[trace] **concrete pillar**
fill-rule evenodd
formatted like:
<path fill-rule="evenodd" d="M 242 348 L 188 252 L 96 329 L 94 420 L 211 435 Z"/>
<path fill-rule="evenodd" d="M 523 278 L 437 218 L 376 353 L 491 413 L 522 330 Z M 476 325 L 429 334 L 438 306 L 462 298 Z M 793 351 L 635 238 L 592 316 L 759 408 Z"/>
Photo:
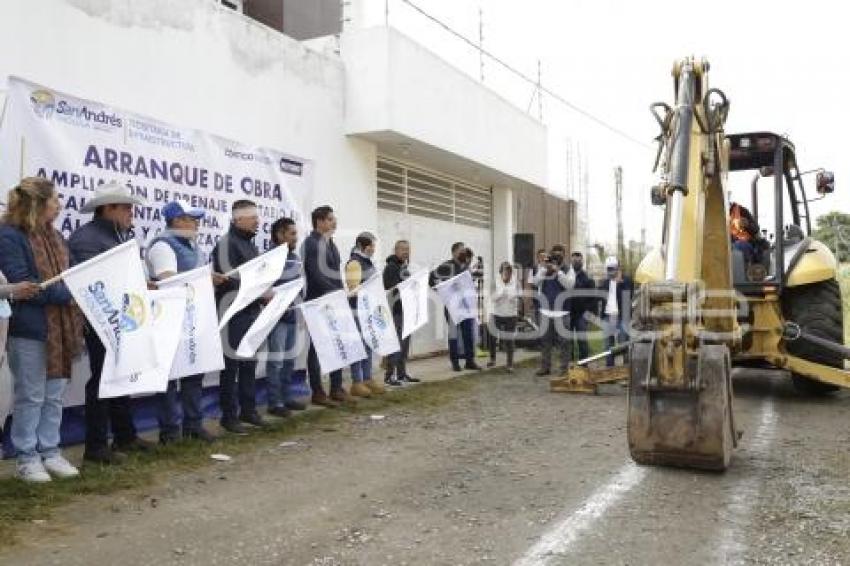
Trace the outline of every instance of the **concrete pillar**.
<path fill-rule="evenodd" d="M 513 207 L 513 192 L 510 187 L 493 186 L 493 199 L 492 244 L 494 273 L 503 261 L 513 262 L 513 235 L 515 231 Z"/>

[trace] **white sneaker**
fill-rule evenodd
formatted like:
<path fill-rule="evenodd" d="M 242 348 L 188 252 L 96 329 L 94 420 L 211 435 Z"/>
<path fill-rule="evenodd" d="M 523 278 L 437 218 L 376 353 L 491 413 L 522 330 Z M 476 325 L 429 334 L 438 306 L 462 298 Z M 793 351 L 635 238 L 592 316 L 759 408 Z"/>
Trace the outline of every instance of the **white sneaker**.
<path fill-rule="evenodd" d="M 43 460 L 43 466 L 49 473 L 58 478 L 69 478 L 79 476 L 79 470 L 75 467 L 63 457 L 57 454 L 57 455 L 47 458 Z"/>
<path fill-rule="evenodd" d="M 50 482 L 51 478 L 41 461 L 36 460 L 31 462 L 19 463 L 16 467 L 16 472 L 15 477 L 26 482 L 35 483 L 43 483 Z"/>

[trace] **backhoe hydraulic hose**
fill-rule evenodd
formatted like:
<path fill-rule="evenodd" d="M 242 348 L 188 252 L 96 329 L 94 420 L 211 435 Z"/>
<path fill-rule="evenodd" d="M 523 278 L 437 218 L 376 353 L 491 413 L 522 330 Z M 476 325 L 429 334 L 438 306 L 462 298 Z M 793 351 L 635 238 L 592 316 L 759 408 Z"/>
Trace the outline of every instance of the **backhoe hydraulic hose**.
<path fill-rule="evenodd" d="M 850 359 L 850 348 L 841 344 L 833 342 L 803 331 L 797 323 L 789 321 L 784 324 L 783 337 L 786 341 L 791 341 L 802 340 L 820 347 L 827 351 L 834 353 L 841 356 L 845 359 Z"/>

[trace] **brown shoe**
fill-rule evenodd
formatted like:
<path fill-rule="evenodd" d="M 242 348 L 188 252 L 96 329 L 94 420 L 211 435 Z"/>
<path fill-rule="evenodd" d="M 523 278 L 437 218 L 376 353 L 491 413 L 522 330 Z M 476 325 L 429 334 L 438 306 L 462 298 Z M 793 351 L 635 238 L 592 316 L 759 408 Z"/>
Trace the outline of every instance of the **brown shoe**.
<path fill-rule="evenodd" d="M 356 399 L 349 394 L 343 387 L 337 390 L 331 391 L 330 398 L 334 401 L 338 403 L 347 404 L 356 404 Z"/>
<path fill-rule="evenodd" d="M 313 393 L 311 400 L 312 404 L 325 407 L 332 408 L 337 407 L 339 404 L 327 396 L 324 392 Z"/>
<path fill-rule="evenodd" d="M 350 391 L 350 395 L 354 397 L 360 397 L 367 398 L 371 397 L 372 393 L 371 389 L 368 386 L 361 382 L 356 382 L 351 385 Z"/>
<path fill-rule="evenodd" d="M 366 387 L 368 387 L 373 395 L 380 395 L 385 394 L 386 390 L 385 386 L 381 383 L 374 380 L 370 379 L 363 382 Z"/>

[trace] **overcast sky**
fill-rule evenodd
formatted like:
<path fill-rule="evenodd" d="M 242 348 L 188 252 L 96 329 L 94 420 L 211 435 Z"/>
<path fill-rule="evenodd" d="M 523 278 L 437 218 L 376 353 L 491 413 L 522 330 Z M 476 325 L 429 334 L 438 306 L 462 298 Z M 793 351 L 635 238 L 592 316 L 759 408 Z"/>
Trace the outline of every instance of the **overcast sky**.
<path fill-rule="evenodd" d="M 606 0 L 412 0 L 468 37 L 478 38 L 478 9 L 483 9 L 484 47 L 528 74 L 536 76 L 538 57 L 542 62 L 543 84 L 573 103 L 650 145 L 658 129 L 647 108 L 654 101 L 672 102 L 672 61 L 689 55 L 704 56 L 711 62 L 710 85 L 724 90 L 732 103 L 726 132 L 769 131 L 787 134 L 795 143 L 801 169 L 824 167 L 836 173 L 836 194 L 812 206 L 815 216 L 835 209 L 850 213 L 850 160 L 847 155 L 850 120 L 846 99 L 850 91 L 850 40 L 840 3 L 812 0 L 805 2 L 720 0 L 706 4 L 661 0 L 634 2 Z M 551 132 L 550 166 L 552 191 L 566 192 L 566 139 L 579 146 L 590 163 L 590 241 L 613 241 L 615 234 L 613 184 L 613 166 L 623 165 L 626 238 L 639 239 L 641 225 L 646 225 L 651 243 L 659 238 L 659 213 L 648 204 L 654 151 L 613 134 L 546 97 L 543 102 L 543 118 Z M 397 0 L 390 0 L 390 23 L 471 74 L 478 75 L 478 54 Z M 485 83 L 513 102 L 538 114 L 532 87 L 512 77 L 490 61 L 485 61 Z M 372 0 L 374 23 L 384 23 L 384 0 Z M 813 177 L 806 185 L 813 192 Z"/>

